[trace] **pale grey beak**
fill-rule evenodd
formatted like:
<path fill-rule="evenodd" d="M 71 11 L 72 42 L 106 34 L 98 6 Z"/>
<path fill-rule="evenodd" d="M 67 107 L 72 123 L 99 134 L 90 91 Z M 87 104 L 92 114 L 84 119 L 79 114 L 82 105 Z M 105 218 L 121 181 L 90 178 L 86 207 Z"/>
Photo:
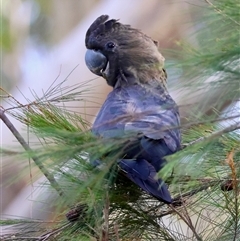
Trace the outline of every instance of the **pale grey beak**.
<path fill-rule="evenodd" d="M 108 62 L 107 58 L 101 53 L 99 51 L 91 50 L 87 50 L 85 56 L 85 62 L 90 71 L 97 75 L 102 76 L 103 74 L 102 72 L 105 70 Z"/>

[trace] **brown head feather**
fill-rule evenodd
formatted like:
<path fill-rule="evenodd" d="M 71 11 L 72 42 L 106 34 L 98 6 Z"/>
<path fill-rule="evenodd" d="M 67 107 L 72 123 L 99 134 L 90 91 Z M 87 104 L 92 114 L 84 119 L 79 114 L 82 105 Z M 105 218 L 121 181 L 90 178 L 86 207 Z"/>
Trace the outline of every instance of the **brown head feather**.
<path fill-rule="evenodd" d="M 113 19 L 107 21 L 108 17 L 107 15 L 102 15 L 91 25 L 86 34 L 86 47 L 89 49 L 94 49 L 102 52 L 109 60 L 110 64 L 114 61 L 114 67 L 118 74 L 113 78 L 122 78 L 126 77 L 126 79 L 133 77 L 138 82 L 141 84 L 155 82 L 161 83 L 165 88 L 166 80 L 166 73 L 163 69 L 164 62 L 164 58 L 158 50 L 158 46 L 157 42 L 153 40 L 139 30 L 131 27 L 132 26 L 119 23 L 118 20 Z M 115 48 L 109 53 L 105 48 L 107 42 L 112 42 L 115 44 Z"/>

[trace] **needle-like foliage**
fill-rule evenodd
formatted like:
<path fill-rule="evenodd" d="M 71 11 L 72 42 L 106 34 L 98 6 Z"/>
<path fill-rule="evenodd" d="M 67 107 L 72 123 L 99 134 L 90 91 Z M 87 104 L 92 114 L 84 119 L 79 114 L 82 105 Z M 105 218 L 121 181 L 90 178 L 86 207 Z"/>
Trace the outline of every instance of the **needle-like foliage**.
<path fill-rule="evenodd" d="M 57 191 L 54 199 L 55 217 L 58 222 L 51 224 L 52 230 L 47 232 L 46 223 L 33 220 L 2 220 L 0 225 L 10 225 L 11 235 L 5 235 L 3 240 L 99 240 L 103 241 L 112 240 L 154 240 L 185 241 L 189 240 L 208 241 L 227 241 L 240 239 L 240 205 L 239 201 L 240 189 L 240 168 L 239 105 L 236 101 L 239 96 L 239 32 L 240 4 L 235 1 L 220 0 L 212 2 L 206 0 L 206 14 L 198 21 L 201 25 L 195 36 L 198 41 L 198 47 L 193 47 L 188 44 L 182 44 L 185 60 L 177 65 L 184 70 L 187 87 L 193 92 L 204 88 L 209 96 L 217 87 L 218 93 L 211 114 L 199 111 L 198 115 L 185 120 L 181 127 L 183 138 L 182 150 L 167 158 L 168 163 L 161 171 L 160 175 L 168 185 L 174 201 L 171 205 L 163 204 L 147 194 L 127 179 L 118 170 L 116 162 L 121 151 L 119 147 L 126 143 L 129 137 L 124 137 L 109 141 L 100 140 L 93 136 L 90 131 L 91 125 L 79 113 L 67 110 L 68 101 L 85 101 L 83 97 L 91 93 L 86 83 L 72 87 L 66 86 L 66 82 L 51 85 L 41 98 L 33 93 L 35 100 L 23 105 L 2 90 L 3 100 L 7 101 L 12 107 L 1 110 L 0 117 L 11 130 L 23 146 L 19 133 L 12 129 L 5 114 L 10 114 L 27 126 L 31 132 L 38 137 L 38 144 L 25 146 L 27 153 L 48 180 L 49 189 Z M 67 222 L 63 214 L 67 213 L 77 221 Z M 3 149 L 2 153 L 8 155 L 19 154 L 9 150 Z M 207 97 L 203 105 L 211 105 Z M 232 107 L 222 112 L 222 108 L 228 105 Z M 100 165 L 96 166 L 94 161 L 101 159 Z"/>

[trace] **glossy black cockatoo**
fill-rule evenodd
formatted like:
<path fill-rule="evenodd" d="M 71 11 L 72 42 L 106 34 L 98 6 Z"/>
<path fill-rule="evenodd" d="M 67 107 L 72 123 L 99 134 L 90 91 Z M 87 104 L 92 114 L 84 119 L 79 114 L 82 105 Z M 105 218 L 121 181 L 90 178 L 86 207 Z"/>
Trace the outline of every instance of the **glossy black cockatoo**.
<path fill-rule="evenodd" d="M 157 177 L 157 172 L 164 166 L 165 162 L 164 157 L 177 151 L 180 147 L 180 143 L 181 139 L 179 127 L 179 115 L 177 106 L 169 94 L 166 87 L 166 80 L 167 76 L 163 67 L 164 59 L 158 50 L 157 42 L 131 26 L 122 24 L 114 19 L 108 20 L 108 15 L 102 15 L 95 20 L 87 31 L 85 42 L 87 49 L 85 57 L 86 65 L 93 73 L 104 78 L 113 89 L 109 94 L 105 102 L 101 108 L 92 127 L 92 132 L 100 138 L 107 139 L 117 138 L 130 135 L 131 139 L 125 147 L 120 147 L 122 151 L 118 161 L 118 165 L 128 178 L 148 193 L 161 201 L 168 203 L 172 202 L 171 196 L 166 185 L 161 179 Z"/>

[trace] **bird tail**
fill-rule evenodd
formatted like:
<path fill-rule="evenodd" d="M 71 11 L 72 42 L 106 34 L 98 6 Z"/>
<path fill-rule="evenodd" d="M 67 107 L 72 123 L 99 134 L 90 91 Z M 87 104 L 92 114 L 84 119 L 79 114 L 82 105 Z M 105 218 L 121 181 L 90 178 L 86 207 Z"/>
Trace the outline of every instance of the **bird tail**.
<path fill-rule="evenodd" d="M 172 199 L 167 187 L 167 186 L 161 179 L 157 178 L 157 173 L 154 167 L 148 162 L 144 159 L 123 159 L 118 162 L 119 166 L 128 178 L 140 187 L 145 191 L 159 200 L 168 204 L 172 203 Z"/>

